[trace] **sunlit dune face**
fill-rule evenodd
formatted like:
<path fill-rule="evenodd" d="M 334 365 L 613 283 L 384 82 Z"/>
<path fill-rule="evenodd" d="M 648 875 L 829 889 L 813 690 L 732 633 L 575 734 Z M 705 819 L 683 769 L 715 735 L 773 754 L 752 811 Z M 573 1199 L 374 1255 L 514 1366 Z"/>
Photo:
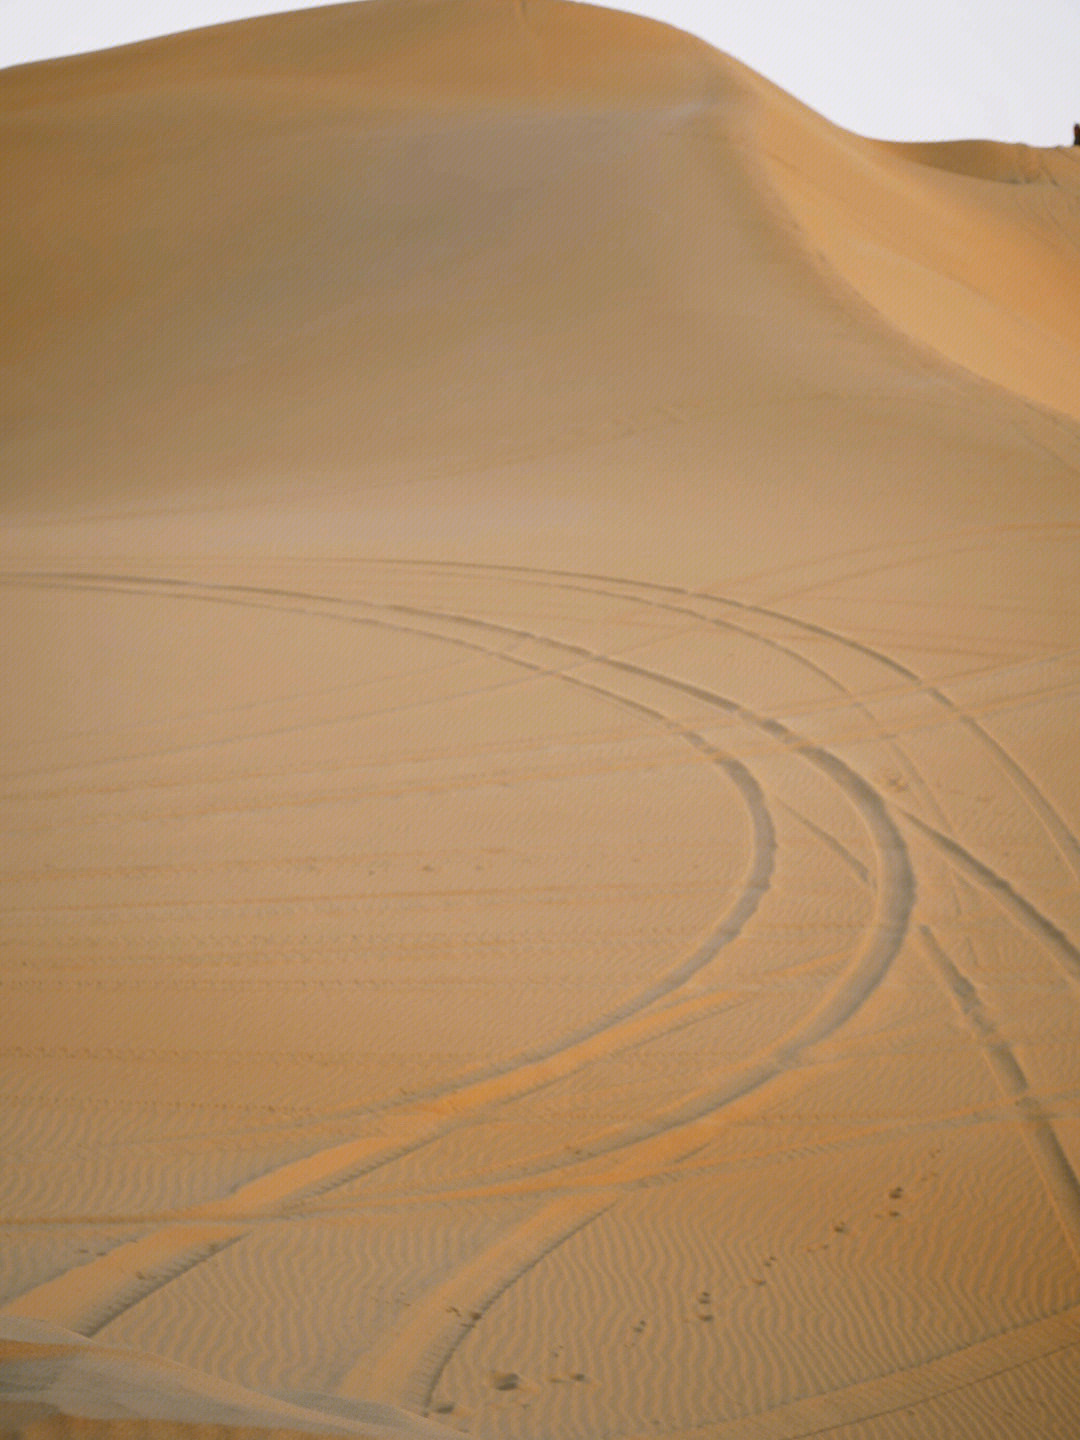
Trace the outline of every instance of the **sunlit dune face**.
<path fill-rule="evenodd" d="M 1070 153 L 983 146 L 891 147 L 841 133 L 738 65 L 675 31 L 576 5 L 377 0 L 190 35 L 0 77 L 0 132 L 13 201 L 0 213 L 4 390 L 0 746 L 1 1408 L 17 1436 L 273 1432 L 566 1440 L 586 1435 L 907 1437 L 1072 1436 L 1080 1288 L 1078 1045 L 1080 804 L 1076 733 L 1080 172 Z"/>

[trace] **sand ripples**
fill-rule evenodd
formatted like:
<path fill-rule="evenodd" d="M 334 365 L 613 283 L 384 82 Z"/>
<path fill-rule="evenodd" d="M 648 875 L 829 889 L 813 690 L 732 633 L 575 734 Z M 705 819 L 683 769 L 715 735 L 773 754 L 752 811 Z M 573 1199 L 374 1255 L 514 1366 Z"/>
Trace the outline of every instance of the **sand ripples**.
<path fill-rule="evenodd" d="M 178 1207 L 168 1224 L 20 1295 L 8 1307 L 144 1346 L 253 1388 L 303 1394 L 336 1389 L 515 1435 L 550 1426 L 565 1434 L 634 1424 L 655 1408 L 662 1373 L 688 1376 L 648 1423 L 667 1433 L 773 1410 L 797 1395 L 924 1363 L 925 1297 L 935 1292 L 964 1334 L 964 1292 L 1005 1295 L 1008 1244 L 1000 1228 L 974 1232 L 959 1246 L 952 1232 L 924 1226 L 912 1247 L 911 1191 L 892 1186 L 862 1226 L 839 1216 L 827 1238 L 774 1230 L 768 1255 L 738 1243 L 752 1218 L 694 1198 L 703 1159 L 723 1171 L 723 1135 L 753 1115 L 756 1099 L 788 1086 L 869 1006 L 900 954 L 923 953 L 990 1066 L 1005 1102 L 1019 1101 L 1018 1129 L 1071 1247 L 1080 1213 L 1074 1167 L 1047 1113 L 1030 1107 L 1022 1065 L 989 1014 L 995 994 L 977 970 L 966 976 L 935 936 L 950 923 L 917 908 L 920 866 L 945 867 L 956 906 L 1003 914 L 1070 995 L 1077 979 L 1077 946 L 1060 920 L 980 852 L 986 836 L 960 833 L 907 736 L 952 728 L 1010 788 L 1056 864 L 1076 867 L 1076 836 L 1033 779 L 971 714 L 888 655 L 775 611 L 620 580 L 385 563 L 354 566 L 340 594 L 269 585 L 115 576 L 8 576 L 8 583 L 299 614 L 307 622 L 410 634 L 598 699 L 644 730 L 671 737 L 742 811 L 741 871 L 718 917 L 690 950 L 621 1000 L 535 1049 L 421 1092 L 325 1117 L 343 1138 L 311 1149 L 298 1121 L 292 1159 L 232 1185 L 203 1170 L 203 1189 L 221 1198 Z M 87 1210 L 161 1211 L 169 1172 L 130 1155 L 133 1191 L 117 1168 L 95 1173 L 91 1148 L 82 1187 Z M 490 1233 L 467 1255 L 425 1217 L 440 1196 L 495 1207 Z M 791 719 L 757 708 L 743 652 L 767 656 L 759 670 L 770 690 L 810 675 L 822 704 Z M 609 648 L 499 619 L 497 605 L 519 614 L 536 593 L 560 597 L 577 636 L 603 631 Z M 684 659 L 686 632 L 716 636 L 743 691 L 725 695 Z M 992 1214 L 1008 1213 L 1016 1183 L 1012 1157 L 980 1162 L 982 1201 Z M 588 1314 L 589 1338 L 539 1333 L 522 1316 Z M 65 1197 L 26 1189 L 11 1202 L 42 1216 Z M 790 845 L 813 856 L 822 890 L 788 862 Z M 64 1184 L 71 1186 L 72 1133 L 55 1132 L 52 1143 L 67 1155 Z M 963 1197 L 938 1184 L 936 1205 L 962 1209 Z M 1068 1300 L 1047 1273 L 1042 1304 Z M 323 1006 L 326 982 L 302 1002 Z M 513 785 L 546 783 L 526 770 Z M 519 1219 L 493 1220 L 509 1204 Z"/>

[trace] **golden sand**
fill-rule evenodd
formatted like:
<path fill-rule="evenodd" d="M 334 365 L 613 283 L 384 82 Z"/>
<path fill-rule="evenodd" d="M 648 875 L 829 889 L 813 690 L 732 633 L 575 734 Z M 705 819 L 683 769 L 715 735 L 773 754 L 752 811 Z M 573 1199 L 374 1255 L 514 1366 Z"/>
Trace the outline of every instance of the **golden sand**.
<path fill-rule="evenodd" d="M 0 73 L 1 506 L 0 1429 L 32 1440 L 321 1434 L 506 1440 L 1076 1437 L 1080 1392 L 1080 152 L 985 144 L 893 146 L 843 133 L 719 52 L 654 23 L 554 0 L 369 0 Z"/>

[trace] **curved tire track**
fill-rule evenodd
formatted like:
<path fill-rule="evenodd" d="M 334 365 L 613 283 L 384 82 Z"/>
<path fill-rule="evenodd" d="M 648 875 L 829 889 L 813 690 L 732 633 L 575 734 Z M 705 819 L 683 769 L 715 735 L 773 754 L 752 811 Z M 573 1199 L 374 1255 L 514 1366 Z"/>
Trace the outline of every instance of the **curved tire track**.
<path fill-rule="evenodd" d="M 1052 1123 L 1031 1094 L 1028 1079 L 1016 1054 L 988 1015 L 977 990 L 941 946 L 932 929 L 924 926 L 919 930 L 924 950 L 952 1005 L 979 1044 L 982 1055 L 1003 1098 L 1014 1104 L 1024 1119 L 1022 1137 L 1073 1255 L 1080 1266 L 1080 1181 L 1057 1136 Z"/>
<path fill-rule="evenodd" d="M 667 1149 L 674 1135 L 769 1082 L 852 1016 L 881 981 L 905 940 L 914 900 L 914 878 L 904 841 L 882 797 L 866 780 L 826 748 L 806 740 L 789 727 L 706 687 L 539 633 L 467 615 L 268 587 L 212 586 L 144 577 L 40 574 L 7 578 L 27 583 L 164 595 L 268 608 L 420 633 L 579 686 L 628 708 L 682 737 L 711 762 L 724 768 L 746 799 L 755 826 L 756 858 L 748 883 L 733 913 L 688 961 L 583 1035 L 568 1038 L 550 1055 L 518 1063 L 507 1075 L 485 1077 L 484 1105 L 529 1087 L 528 1070 L 617 1026 L 679 988 L 747 924 L 768 885 L 775 841 L 771 818 L 760 788 L 747 769 L 676 718 L 609 687 L 454 634 L 421 629 L 417 622 L 436 623 L 544 646 L 578 666 L 590 665 L 662 687 L 748 725 L 820 772 L 839 789 L 861 817 L 877 856 L 877 903 L 868 939 L 838 985 L 770 1051 L 740 1068 L 718 1089 L 713 1087 L 647 1125 L 644 1134 L 620 1135 L 606 1150 L 647 1147 L 660 1140 Z M 233 1192 L 228 1199 L 183 1217 L 219 1220 L 323 1193 L 390 1159 L 385 1143 L 372 1138 L 339 1145 L 279 1168 Z M 83 1306 L 101 1262 L 49 1284 L 51 1303 L 61 1300 L 64 1279 Z M 429 1141 L 439 1125 L 417 1115 L 414 1131 L 393 1155 Z M 28 1314 L 46 1297 L 39 1289 L 15 1302 Z M 461 1100 L 478 1082 L 442 1094 L 443 1101 Z M 170 1258 L 170 1228 L 151 1237 Z M 98 1292 L 95 1305 L 106 1303 Z"/>
<path fill-rule="evenodd" d="M 647 705 L 589 681 L 461 637 L 319 607 L 338 604 L 335 597 L 228 587 L 225 595 L 194 582 L 160 582 L 149 577 L 39 575 L 19 577 L 23 582 L 65 589 L 79 588 L 154 595 L 175 595 L 212 602 L 288 610 L 334 620 L 419 633 L 543 675 L 562 679 L 637 713 L 692 746 L 702 758 L 725 772 L 746 805 L 752 832 L 752 862 L 738 899 L 702 944 L 685 961 L 618 1008 L 549 1047 L 467 1080 L 393 1105 L 395 1140 L 371 1136 L 326 1148 L 243 1185 L 222 1201 L 192 1208 L 171 1225 L 16 1298 L 7 1309 L 12 1313 L 56 1315 L 58 1310 L 68 1324 L 98 1327 L 101 1314 L 119 1314 L 111 1298 L 121 1291 L 130 1306 L 178 1274 L 177 1262 L 190 1252 L 190 1221 L 201 1222 L 206 1243 L 217 1245 L 235 1237 L 235 1226 L 245 1218 L 286 1201 L 323 1193 L 438 1137 L 465 1112 L 552 1082 L 595 1058 L 595 1042 L 604 1036 L 608 1048 L 621 1037 L 632 1044 L 644 1011 L 678 991 L 744 929 L 769 888 L 776 840 L 766 798 L 748 768 L 678 721 Z M 142 1270 L 142 1289 L 132 1283 Z"/>
<path fill-rule="evenodd" d="M 360 563 L 462 571 L 469 573 L 515 575 L 561 589 L 638 602 L 667 613 L 697 618 L 718 628 L 733 631 L 785 655 L 837 686 L 855 704 L 861 704 L 859 697 L 838 682 L 828 670 L 800 652 L 743 624 L 706 614 L 686 602 L 717 604 L 740 613 L 782 623 L 868 659 L 905 681 L 911 688 L 935 703 L 985 746 L 1009 781 L 1029 805 L 1075 876 L 1080 880 L 1080 840 L 1033 779 L 1000 742 L 943 691 L 888 654 L 831 628 L 770 607 L 682 587 L 615 576 L 516 566 L 481 565 L 465 562 L 377 560 Z M 645 599 L 631 593 L 635 590 L 666 599 Z M 599 586 L 624 586 L 624 590 L 603 589 Z"/>

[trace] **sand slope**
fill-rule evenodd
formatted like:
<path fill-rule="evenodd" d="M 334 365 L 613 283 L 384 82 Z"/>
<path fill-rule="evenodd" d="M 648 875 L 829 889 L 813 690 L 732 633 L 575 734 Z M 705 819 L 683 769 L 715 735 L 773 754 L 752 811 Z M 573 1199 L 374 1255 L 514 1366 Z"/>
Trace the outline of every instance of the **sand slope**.
<path fill-rule="evenodd" d="M 0 954 L 0 1388 L 9 1432 L 125 1440 L 132 1425 L 327 1434 L 553 1437 L 1073 1436 L 1080 1408 L 1080 772 L 1075 753 L 1080 667 L 1080 162 L 1073 153 L 978 144 L 891 146 L 843 134 L 728 58 L 662 26 L 553 0 L 371 0 L 0 73 L 0 137 L 11 198 L 0 216 L 2 415 Z"/>

